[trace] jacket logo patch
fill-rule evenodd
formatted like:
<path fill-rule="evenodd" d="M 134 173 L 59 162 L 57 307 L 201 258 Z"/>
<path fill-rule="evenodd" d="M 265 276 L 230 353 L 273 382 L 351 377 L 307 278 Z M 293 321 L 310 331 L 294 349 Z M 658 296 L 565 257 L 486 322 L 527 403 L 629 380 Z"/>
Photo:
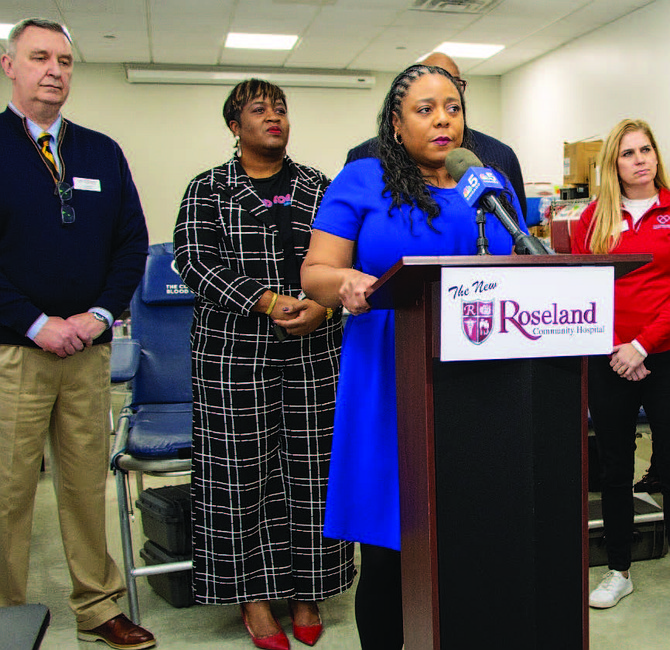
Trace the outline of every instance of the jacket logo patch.
<path fill-rule="evenodd" d="M 670 229 L 670 214 L 662 214 L 656 216 L 656 223 L 652 227 L 653 230 L 664 229 Z"/>

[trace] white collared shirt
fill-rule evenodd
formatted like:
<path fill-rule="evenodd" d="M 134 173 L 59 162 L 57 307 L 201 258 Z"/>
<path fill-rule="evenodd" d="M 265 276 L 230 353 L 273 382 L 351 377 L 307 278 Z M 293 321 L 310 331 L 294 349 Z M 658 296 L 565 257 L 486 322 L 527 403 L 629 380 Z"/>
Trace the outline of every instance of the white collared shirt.
<path fill-rule="evenodd" d="M 51 126 L 46 131 L 26 116 L 10 101 L 8 105 L 10 109 L 22 118 L 25 118 L 31 136 L 36 143 L 38 142 L 38 138 L 43 132 L 47 132 L 52 136 L 53 142 L 51 149 L 58 171 L 60 172 L 61 166 L 58 154 L 58 139 L 62 123 L 62 117 L 60 113 L 57 118 Z"/>

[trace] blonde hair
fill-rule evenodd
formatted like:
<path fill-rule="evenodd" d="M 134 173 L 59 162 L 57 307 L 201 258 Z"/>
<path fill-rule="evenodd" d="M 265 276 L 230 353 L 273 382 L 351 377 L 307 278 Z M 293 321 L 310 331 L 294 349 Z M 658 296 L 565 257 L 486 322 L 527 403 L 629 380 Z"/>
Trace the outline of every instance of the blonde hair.
<path fill-rule="evenodd" d="M 590 249 L 594 254 L 608 254 L 617 244 L 620 238 L 622 217 L 621 210 L 621 202 L 622 196 L 617 164 L 621 140 L 627 134 L 633 132 L 642 132 L 648 137 L 657 157 L 658 164 L 654 183 L 657 188 L 668 188 L 668 181 L 662 158 L 655 138 L 648 123 L 642 120 L 624 119 L 615 126 L 608 136 L 601 150 L 599 157 L 599 162 L 601 173 L 601 183 L 591 227 Z"/>

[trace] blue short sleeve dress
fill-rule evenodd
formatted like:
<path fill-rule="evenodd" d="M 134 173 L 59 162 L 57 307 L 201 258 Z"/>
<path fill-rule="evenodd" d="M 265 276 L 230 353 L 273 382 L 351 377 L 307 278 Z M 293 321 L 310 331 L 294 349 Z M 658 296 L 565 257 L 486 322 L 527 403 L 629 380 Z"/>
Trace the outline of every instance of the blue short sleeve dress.
<path fill-rule="evenodd" d="M 366 314 L 348 317 L 345 328 L 336 406 L 335 423 L 324 531 L 325 536 L 400 550 L 400 531 L 394 327 L 394 313 L 390 310 L 374 310 Z M 441 211 L 430 228 L 422 211 L 404 206 L 389 213 L 391 198 L 383 195 L 382 167 L 379 159 L 368 158 L 347 164 L 327 190 L 312 228 L 355 242 L 354 268 L 378 278 L 403 256 L 476 255 L 477 228 L 474 209 L 469 207 L 455 189 L 429 188 Z M 488 215 L 486 230 L 491 254 L 509 254 L 513 247 L 512 238 L 492 215 Z M 515 209 L 522 214 L 517 200 L 511 189 Z M 500 174 L 500 181 L 510 189 L 509 182 Z"/>

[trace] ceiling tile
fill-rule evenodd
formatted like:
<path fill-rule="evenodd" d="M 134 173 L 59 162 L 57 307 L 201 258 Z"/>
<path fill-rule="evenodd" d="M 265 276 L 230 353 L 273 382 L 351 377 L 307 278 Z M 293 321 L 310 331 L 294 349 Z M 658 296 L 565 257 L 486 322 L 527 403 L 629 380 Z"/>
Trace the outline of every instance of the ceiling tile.
<path fill-rule="evenodd" d="M 489 15 L 482 18 L 457 35 L 461 42 L 484 42 L 508 45 L 514 44 L 528 35 L 545 28 L 547 22 L 538 16 L 530 16 L 521 18 L 508 16 L 493 16 Z"/>
<path fill-rule="evenodd" d="M 144 4 L 133 0 L 115 0 L 106 4 L 103 11 L 93 11 L 92 3 L 87 3 L 80 0 L 63 0 L 62 5 L 63 17 L 83 60 L 89 63 L 107 63 L 123 61 L 141 62 L 150 60 L 151 56 L 147 34 L 147 17 Z"/>
<path fill-rule="evenodd" d="M 250 66 L 279 67 L 283 66 L 288 56 L 287 51 L 257 50 L 223 49 L 219 64 L 226 66 L 241 66 L 246 67 Z"/>
<path fill-rule="evenodd" d="M 377 30 L 394 24 L 398 12 L 385 10 L 378 10 L 374 11 L 366 9 L 343 9 L 339 7 L 326 7 L 318 14 L 310 25 L 307 33 L 319 36 L 330 36 L 342 34 L 357 35 L 370 39 L 376 37 L 376 32 L 368 33 L 370 29 Z"/>
<path fill-rule="evenodd" d="M 162 64 L 185 65 L 218 65 L 221 37 L 216 35 L 203 35 L 195 36 L 190 34 L 186 35 L 175 33 L 164 32 L 159 35 L 153 37 L 153 63 Z M 175 43 L 179 43 L 179 49 L 175 48 Z"/>
<path fill-rule="evenodd" d="M 367 47 L 368 40 L 362 36 L 354 37 L 346 35 L 337 34 L 330 37 L 315 39 L 306 38 L 290 53 L 285 65 L 292 67 L 306 67 L 329 68 L 335 69 L 339 68 L 346 69 L 350 67 L 357 54 Z"/>
<path fill-rule="evenodd" d="M 236 6 L 230 30 L 237 32 L 286 34 L 301 34 L 319 12 L 324 9 L 309 5 L 295 5 L 279 4 L 269 0 L 253 0 L 253 2 L 239 2 Z"/>
<path fill-rule="evenodd" d="M 590 4 L 594 0 L 504 0 L 501 4 L 492 9 L 488 15 L 492 17 L 500 15 L 510 17 L 526 18 L 533 17 L 538 17 L 542 19 L 547 23 L 551 22 L 568 14 L 583 6 Z"/>
<path fill-rule="evenodd" d="M 178 30 L 184 33 L 192 33 L 197 34 L 197 30 L 204 28 L 214 31 L 218 30 L 222 34 L 226 31 L 231 20 L 234 4 L 233 0 L 198 0 L 197 11 L 193 11 L 193 5 L 182 0 L 152 0 L 150 6 L 151 21 L 154 32 L 164 30 Z"/>
<path fill-rule="evenodd" d="M 551 29 L 554 34 L 567 40 L 571 40 L 591 31 L 602 25 L 612 22 L 626 15 L 640 6 L 641 0 L 621 0 L 613 2 L 596 0 L 596 1 L 578 10 L 552 25 Z M 644 0 L 646 4 L 650 0 Z"/>
<path fill-rule="evenodd" d="M 526 63 L 542 55 L 544 51 L 542 47 L 516 47 L 509 50 L 505 50 L 496 56 L 484 61 L 480 61 L 470 60 L 469 65 L 465 65 L 461 69 L 464 76 L 471 75 L 501 75 L 508 71 Z"/>
<path fill-rule="evenodd" d="M 7 23 L 15 23 L 25 18 L 33 16 L 40 16 L 48 19 L 60 21 L 61 17 L 57 7 L 53 0 L 3 0 L 0 4 L 0 22 Z"/>
<path fill-rule="evenodd" d="M 450 14 L 436 13 L 421 11 L 405 11 L 397 17 L 394 24 L 407 30 L 424 29 L 433 29 L 438 26 L 447 31 L 454 31 L 463 29 L 480 19 L 480 16 L 469 14 Z"/>
<path fill-rule="evenodd" d="M 412 0 L 337 0 L 337 7 L 348 9 L 359 9 L 365 6 L 365 9 L 372 10 L 376 9 L 383 10 L 402 11 L 407 9 L 412 4 Z"/>

